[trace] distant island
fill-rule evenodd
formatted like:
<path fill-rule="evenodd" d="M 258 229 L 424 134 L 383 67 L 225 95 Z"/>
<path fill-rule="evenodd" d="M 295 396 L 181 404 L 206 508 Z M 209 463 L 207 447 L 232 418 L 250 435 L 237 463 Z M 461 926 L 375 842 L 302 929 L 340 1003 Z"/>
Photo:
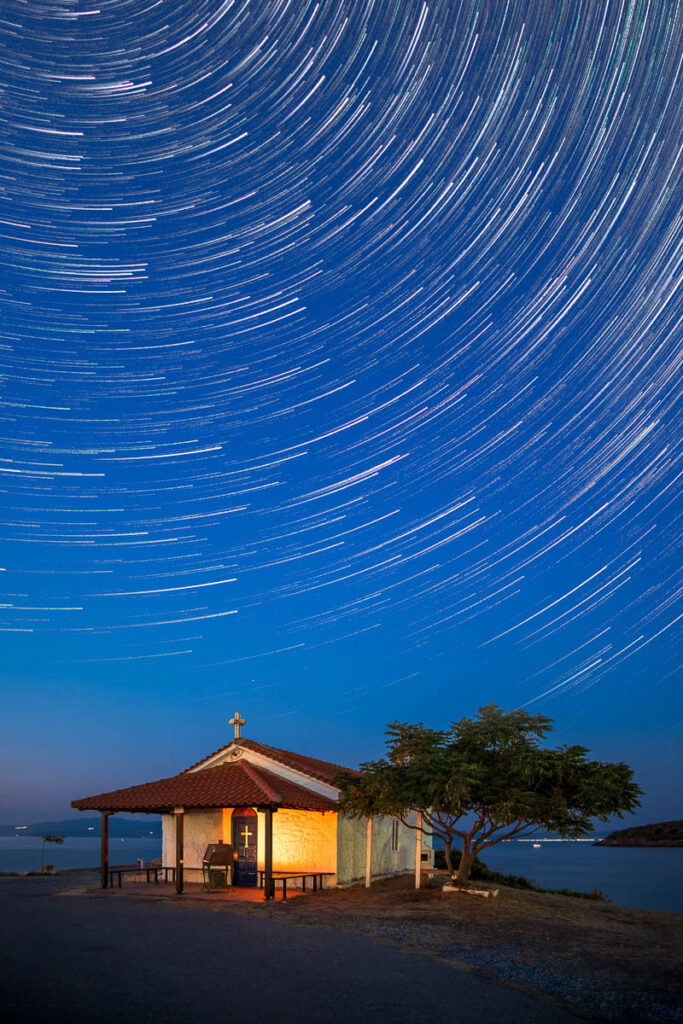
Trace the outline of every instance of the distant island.
<path fill-rule="evenodd" d="M 100 836 L 100 821 L 99 817 L 77 818 L 54 821 L 46 821 L 30 824 L 8 825 L 0 825 L 0 836 L 29 836 L 33 837 L 48 834 L 69 837 L 88 837 L 95 838 Z M 109 835 L 113 838 L 161 838 L 161 819 L 155 816 L 146 817 L 145 820 L 134 821 L 112 815 L 109 825 Z"/>
<path fill-rule="evenodd" d="M 683 846 L 683 820 L 674 820 L 642 826 L 638 826 L 617 830 L 597 841 L 594 845 L 640 847 L 678 847 Z"/>

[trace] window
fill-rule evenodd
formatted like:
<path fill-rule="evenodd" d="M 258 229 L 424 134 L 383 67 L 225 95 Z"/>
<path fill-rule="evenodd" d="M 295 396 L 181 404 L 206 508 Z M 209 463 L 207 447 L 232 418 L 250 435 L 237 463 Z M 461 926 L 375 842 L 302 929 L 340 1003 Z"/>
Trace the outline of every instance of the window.
<path fill-rule="evenodd" d="M 392 826 L 391 847 L 392 851 L 397 851 L 399 847 L 399 821 L 395 819 L 392 822 Z"/>

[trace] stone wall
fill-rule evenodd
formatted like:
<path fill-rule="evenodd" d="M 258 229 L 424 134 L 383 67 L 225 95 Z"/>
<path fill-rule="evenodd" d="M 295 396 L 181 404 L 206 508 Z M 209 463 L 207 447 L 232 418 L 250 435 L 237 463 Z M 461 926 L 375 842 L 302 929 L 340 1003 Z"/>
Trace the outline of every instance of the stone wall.
<path fill-rule="evenodd" d="M 278 809 L 273 815 L 273 871 L 298 871 L 331 873 L 332 877 L 325 881 L 327 887 L 336 883 L 336 812 L 321 812 L 286 809 Z M 259 870 L 265 866 L 265 814 L 258 811 L 258 827 L 257 850 Z M 288 883 L 289 887 L 299 888 L 302 882 L 296 880 Z"/>
<path fill-rule="evenodd" d="M 273 816 L 273 870 L 291 871 L 300 870 L 336 873 L 337 845 L 336 835 L 337 827 L 337 813 L 333 811 L 329 812 L 321 812 L 280 809 Z"/>

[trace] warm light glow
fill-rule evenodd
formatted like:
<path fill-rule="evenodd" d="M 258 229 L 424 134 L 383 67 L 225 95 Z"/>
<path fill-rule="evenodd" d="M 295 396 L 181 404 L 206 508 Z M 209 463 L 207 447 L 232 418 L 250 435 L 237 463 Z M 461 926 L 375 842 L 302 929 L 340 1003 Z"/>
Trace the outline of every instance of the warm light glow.
<path fill-rule="evenodd" d="M 273 816 L 273 870 L 278 871 L 288 871 L 303 870 L 327 872 L 337 872 L 337 814 L 333 812 L 320 812 L 280 809 Z M 259 820 L 259 862 L 263 859 L 262 838 L 264 830 Z"/>

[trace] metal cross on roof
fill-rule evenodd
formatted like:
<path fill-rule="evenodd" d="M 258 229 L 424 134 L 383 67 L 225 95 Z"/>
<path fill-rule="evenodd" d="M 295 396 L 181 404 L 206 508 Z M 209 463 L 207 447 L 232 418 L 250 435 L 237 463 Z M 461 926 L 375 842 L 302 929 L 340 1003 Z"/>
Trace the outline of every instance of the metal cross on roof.
<path fill-rule="evenodd" d="M 246 725 L 246 720 L 241 717 L 239 711 L 237 711 L 234 716 L 234 717 L 229 720 L 229 725 L 234 726 L 235 730 L 235 739 L 239 739 L 241 736 L 241 726 Z"/>

